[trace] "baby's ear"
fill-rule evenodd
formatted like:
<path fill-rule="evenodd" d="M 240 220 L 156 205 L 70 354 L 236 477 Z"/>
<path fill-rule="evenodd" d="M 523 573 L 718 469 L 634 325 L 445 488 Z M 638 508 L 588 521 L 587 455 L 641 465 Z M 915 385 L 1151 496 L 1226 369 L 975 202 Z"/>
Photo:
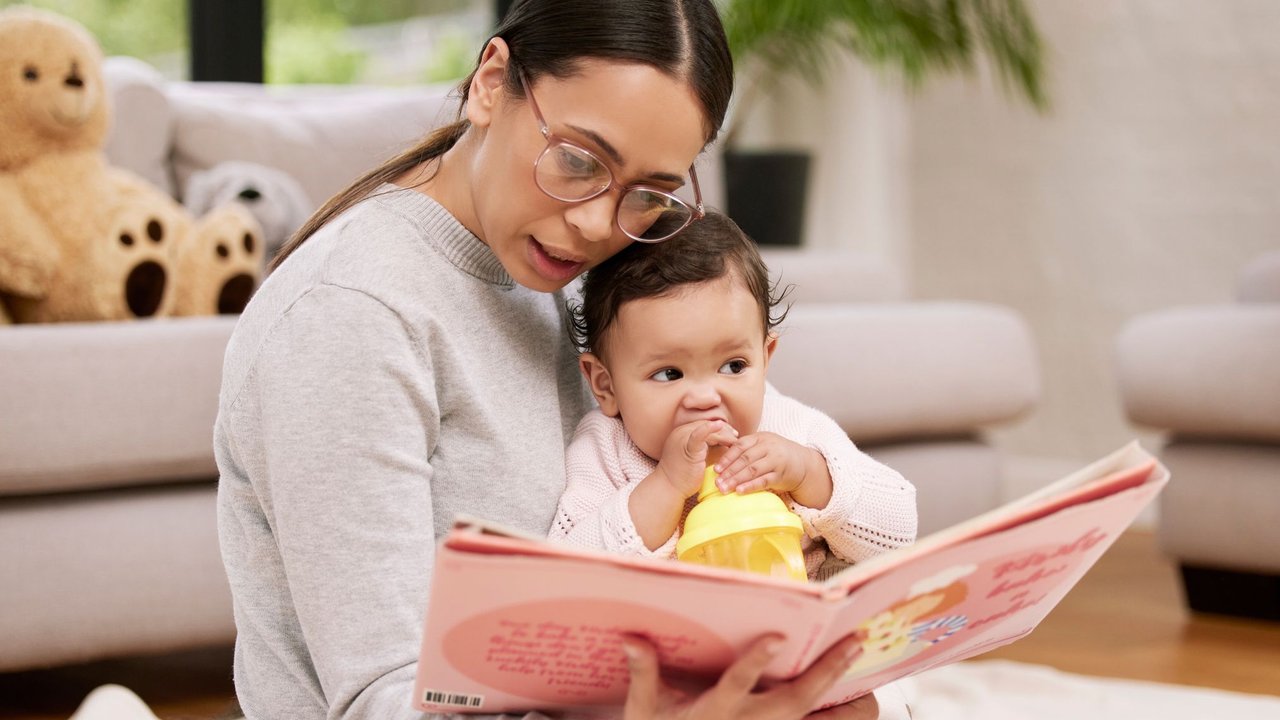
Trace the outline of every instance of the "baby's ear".
<path fill-rule="evenodd" d="M 766 367 L 773 354 L 776 349 L 779 337 L 778 333 L 774 331 L 770 331 L 766 334 L 765 341 L 765 353 Z"/>
<path fill-rule="evenodd" d="M 595 397 L 603 413 L 610 417 L 617 417 L 619 413 L 615 396 L 613 391 L 611 377 L 607 368 L 601 359 L 593 353 L 588 352 L 579 355 L 579 366 L 590 387 L 592 393 Z"/>

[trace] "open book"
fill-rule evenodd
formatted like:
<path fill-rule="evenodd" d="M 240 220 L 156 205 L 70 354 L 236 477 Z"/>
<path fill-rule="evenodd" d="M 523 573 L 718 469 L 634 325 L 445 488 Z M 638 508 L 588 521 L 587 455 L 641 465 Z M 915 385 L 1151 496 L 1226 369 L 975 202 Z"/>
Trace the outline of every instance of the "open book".
<path fill-rule="evenodd" d="M 751 640 L 771 631 L 787 636 L 765 679 L 793 678 L 842 637 L 861 629 L 867 636 L 861 657 L 814 708 L 845 702 L 891 681 L 1011 643 L 1033 630 L 1167 482 L 1169 472 L 1135 442 L 1036 493 L 847 569 L 817 585 L 670 560 L 654 560 L 566 548 L 464 517 L 439 544 L 413 702 L 417 709 L 436 712 L 480 712 L 617 709 L 625 697 L 629 675 L 618 638 L 621 633 L 644 635 L 659 647 L 663 668 L 693 678 L 715 678 Z"/>

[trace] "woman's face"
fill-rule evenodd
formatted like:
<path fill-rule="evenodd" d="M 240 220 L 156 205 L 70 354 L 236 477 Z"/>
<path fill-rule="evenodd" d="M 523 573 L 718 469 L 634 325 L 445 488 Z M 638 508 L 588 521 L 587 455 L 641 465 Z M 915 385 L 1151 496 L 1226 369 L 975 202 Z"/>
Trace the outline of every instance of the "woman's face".
<path fill-rule="evenodd" d="M 555 291 L 632 242 L 618 227 L 614 216 L 623 188 L 638 182 L 671 191 L 688 182 L 688 170 L 704 143 L 705 122 L 701 106 L 686 84 L 644 64 L 583 60 L 578 73 L 564 80 L 545 75 L 530 86 L 551 133 L 592 152 L 608 165 L 616 183 L 602 196 L 571 204 L 547 196 L 534 181 L 534 164 L 548 144 L 526 99 L 509 96 L 498 81 L 489 93 L 473 94 L 468 103 L 468 115 L 479 137 L 469 161 L 469 198 L 458 198 L 471 209 L 454 208 L 462 222 L 489 246 L 512 277 L 523 286 L 545 292 Z M 483 63 L 476 82 L 491 81 Z"/>

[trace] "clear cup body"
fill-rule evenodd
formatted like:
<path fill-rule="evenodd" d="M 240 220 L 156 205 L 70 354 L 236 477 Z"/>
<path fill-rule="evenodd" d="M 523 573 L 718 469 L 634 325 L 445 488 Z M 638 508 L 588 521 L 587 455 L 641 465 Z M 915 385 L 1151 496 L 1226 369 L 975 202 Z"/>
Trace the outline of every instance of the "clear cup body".
<path fill-rule="evenodd" d="M 679 556 L 680 560 L 706 565 L 744 570 L 769 576 L 803 581 L 807 580 L 802 549 L 797 534 L 785 529 L 764 529 L 746 531 L 724 535 L 688 549 Z"/>

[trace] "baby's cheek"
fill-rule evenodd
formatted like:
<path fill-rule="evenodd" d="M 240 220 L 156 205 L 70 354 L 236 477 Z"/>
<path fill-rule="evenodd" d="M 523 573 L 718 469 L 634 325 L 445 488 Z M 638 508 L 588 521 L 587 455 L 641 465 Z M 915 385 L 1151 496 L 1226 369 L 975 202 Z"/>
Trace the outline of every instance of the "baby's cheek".
<path fill-rule="evenodd" d="M 634 414 L 630 415 L 624 413 L 620 415 L 627 434 L 635 445 L 649 458 L 656 461 L 660 460 L 667 439 L 672 429 L 669 424 L 661 424 Z"/>

